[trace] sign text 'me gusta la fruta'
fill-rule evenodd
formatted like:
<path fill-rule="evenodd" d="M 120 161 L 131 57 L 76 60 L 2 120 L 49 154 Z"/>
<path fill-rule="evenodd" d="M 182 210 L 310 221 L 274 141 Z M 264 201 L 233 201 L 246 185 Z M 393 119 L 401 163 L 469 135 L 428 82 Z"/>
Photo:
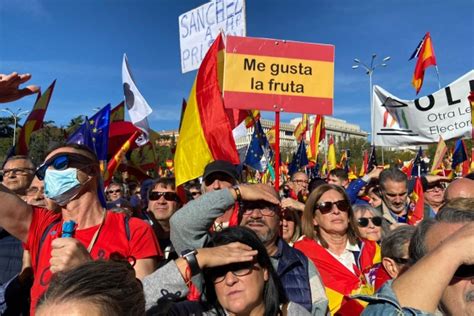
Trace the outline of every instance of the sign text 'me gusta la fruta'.
<path fill-rule="evenodd" d="M 224 92 L 225 106 L 230 108 L 251 109 L 257 109 L 269 111 L 279 111 L 331 115 L 333 111 L 334 67 L 334 46 L 328 45 L 233 36 L 227 36 L 223 88 Z"/>

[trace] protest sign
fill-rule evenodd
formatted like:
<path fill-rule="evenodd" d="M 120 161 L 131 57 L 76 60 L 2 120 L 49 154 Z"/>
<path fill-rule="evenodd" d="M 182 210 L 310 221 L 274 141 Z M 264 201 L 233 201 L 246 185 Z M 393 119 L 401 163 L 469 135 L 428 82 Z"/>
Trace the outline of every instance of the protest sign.
<path fill-rule="evenodd" d="M 226 34 L 244 36 L 246 35 L 245 11 L 245 0 L 213 0 L 201 6 L 185 13 L 179 16 L 180 51 L 182 74 L 193 70 L 198 69 L 208 49 L 212 44 L 218 34 L 222 31 Z"/>
<path fill-rule="evenodd" d="M 374 86 L 374 92 L 373 96 L 375 121 L 375 146 L 399 146 L 432 143 L 438 142 L 440 136 L 445 140 L 471 135 L 471 109 L 468 97 L 470 92 L 474 87 L 474 70 L 472 70 L 444 88 L 432 94 L 413 100 L 403 100 L 394 96 L 379 86 Z"/>
<path fill-rule="evenodd" d="M 257 109 L 271 111 L 282 109 L 286 112 L 292 112 L 331 115 L 333 111 L 334 65 L 334 46 L 328 45 L 277 40 L 231 36 L 227 36 L 223 87 L 225 106 L 230 108 L 249 109 Z"/>

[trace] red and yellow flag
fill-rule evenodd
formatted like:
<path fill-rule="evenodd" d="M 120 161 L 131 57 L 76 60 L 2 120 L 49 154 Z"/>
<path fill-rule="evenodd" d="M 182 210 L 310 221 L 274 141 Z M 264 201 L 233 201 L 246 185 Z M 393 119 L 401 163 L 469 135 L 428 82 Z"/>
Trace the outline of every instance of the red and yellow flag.
<path fill-rule="evenodd" d="M 316 115 L 314 120 L 313 127 L 310 139 L 309 153 L 308 158 L 310 162 L 312 162 L 316 163 L 317 161 L 319 150 L 319 144 L 321 140 L 325 139 L 325 130 L 324 117 L 321 115 Z"/>
<path fill-rule="evenodd" d="M 55 85 L 56 80 L 51 84 L 43 94 L 39 93 L 37 99 L 31 112 L 27 118 L 19 134 L 16 145 L 16 155 L 27 155 L 31 136 L 32 133 L 42 127 L 45 114 L 51 98 Z"/>
<path fill-rule="evenodd" d="M 218 80 L 218 54 L 224 45 L 220 34 L 209 49 L 199 68 L 196 78 L 189 96 L 182 123 L 174 159 L 176 183 L 176 187 L 202 175 L 207 164 L 215 160 L 226 160 L 234 164 L 239 164 L 239 158 L 232 132 L 231 125 L 226 114 Z"/>
<path fill-rule="evenodd" d="M 110 122 L 113 122 L 124 121 L 124 101 L 123 101 L 120 103 L 110 111 Z"/>
<path fill-rule="evenodd" d="M 275 127 L 276 126 L 273 126 L 267 131 L 266 136 L 268 141 L 271 146 L 274 147 L 276 142 Z"/>
<path fill-rule="evenodd" d="M 442 166 L 443 160 L 443 159 L 448 149 L 445 142 L 442 137 L 443 136 L 440 136 L 438 144 L 436 150 L 433 160 L 433 163 L 431 169 L 431 174 L 436 174 L 441 164 Z"/>
<path fill-rule="evenodd" d="M 327 165 L 327 169 L 329 173 L 332 170 L 337 168 L 336 155 L 334 142 L 333 137 L 331 134 L 329 141 L 328 152 Z"/>
<path fill-rule="evenodd" d="M 421 177 L 416 177 L 414 189 L 411 195 L 411 208 L 408 214 L 408 218 L 407 223 L 410 225 L 416 225 L 423 219 L 424 215 L 424 198 L 423 189 L 421 181 Z"/>
<path fill-rule="evenodd" d="M 294 136 L 297 141 L 298 142 L 299 142 L 303 139 L 304 139 L 305 134 L 308 129 L 308 114 L 302 114 L 302 118 L 301 122 L 297 125 L 294 131 Z"/>
<path fill-rule="evenodd" d="M 416 90 L 416 94 L 418 94 L 422 86 L 423 82 L 425 69 L 426 69 L 430 66 L 436 66 L 436 59 L 432 43 L 431 37 L 429 32 L 427 32 L 424 37 L 421 43 L 419 50 L 417 49 L 415 56 L 418 57 L 412 81 L 412 84 Z"/>
<path fill-rule="evenodd" d="M 107 165 L 107 169 L 104 175 L 104 186 L 106 187 L 111 182 L 113 175 L 117 169 L 124 157 L 127 152 L 130 148 L 131 144 L 134 143 L 137 138 L 141 135 L 141 131 L 136 131 L 130 137 L 115 154 L 110 161 L 109 161 Z"/>
<path fill-rule="evenodd" d="M 261 115 L 259 110 L 250 110 L 248 111 L 248 115 L 245 119 L 245 124 L 246 128 L 251 128 L 253 125 L 254 127 L 255 122 L 260 119 Z"/>

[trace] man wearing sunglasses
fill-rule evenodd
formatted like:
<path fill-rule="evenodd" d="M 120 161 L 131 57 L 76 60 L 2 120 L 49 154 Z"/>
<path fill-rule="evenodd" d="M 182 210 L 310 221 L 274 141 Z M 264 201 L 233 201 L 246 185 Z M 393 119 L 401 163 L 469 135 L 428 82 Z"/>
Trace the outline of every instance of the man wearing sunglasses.
<path fill-rule="evenodd" d="M 25 243 L 31 254 L 34 277 L 34 282 L 31 292 L 31 312 L 33 312 L 38 299 L 47 288 L 52 274 L 70 269 L 88 261 L 101 258 L 106 259 L 113 254 L 135 261 L 134 268 L 139 279 L 154 271 L 158 258 L 161 254 L 157 241 L 150 226 L 138 219 L 127 219 L 124 214 L 108 212 L 103 208 L 97 194 L 100 177 L 99 163 L 95 154 L 83 145 L 70 144 L 55 149 L 48 154 L 44 162 L 37 170 L 36 174 L 39 179 L 44 181 L 44 190 L 46 198 L 59 206 L 60 213 L 37 207 L 28 205 L 3 186 L 0 186 L 0 200 L 2 204 L 0 211 L 0 226 Z M 62 227 L 64 221 L 75 221 L 70 232 L 73 238 L 60 238 L 63 233 Z"/>
<path fill-rule="evenodd" d="M 158 239 L 160 246 L 164 253 L 164 257 L 166 261 L 173 260 L 178 257 L 170 240 L 170 218 L 181 206 L 181 202 L 176 192 L 175 183 L 175 178 L 171 177 L 165 177 L 154 181 L 149 190 L 148 197 L 148 204 L 147 211 L 144 213 L 145 219 L 149 221 L 153 228 L 156 236 Z"/>
<path fill-rule="evenodd" d="M 377 297 L 371 299 L 371 303 L 363 315 L 420 315 L 433 314 L 439 309 L 443 315 L 474 315 L 474 211 L 474 199 L 470 199 L 460 199 L 447 203 L 436 216 L 436 220 L 430 219 L 422 221 L 417 227 L 409 247 L 411 266 L 393 282 L 389 281 L 379 292 Z"/>
<path fill-rule="evenodd" d="M 303 306 L 314 315 L 325 315 L 327 310 L 328 302 L 320 277 L 313 263 L 299 251 L 289 246 L 279 235 L 281 223 L 281 211 L 279 196 L 272 186 L 262 184 L 255 184 L 251 185 L 242 185 L 207 193 L 196 200 L 190 201 L 171 217 L 171 240 L 178 253 L 187 249 L 193 249 L 200 248 L 207 243 L 210 238 L 209 230 L 216 218 L 220 216 L 237 202 L 240 206 L 239 216 L 241 220 L 240 225 L 248 227 L 256 233 L 264 244 L 266 249 L 272 260 L 273 265 L 279 276 L 288 299 Z"/>

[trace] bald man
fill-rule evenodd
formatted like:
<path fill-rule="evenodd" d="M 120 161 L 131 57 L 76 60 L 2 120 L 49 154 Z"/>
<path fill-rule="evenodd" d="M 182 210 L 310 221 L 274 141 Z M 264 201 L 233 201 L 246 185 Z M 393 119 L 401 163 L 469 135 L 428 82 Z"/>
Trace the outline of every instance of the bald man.
<path fill-rule="evenodd" d="M 460 178 L 455 180 L 451 183 L 449 185 L 445 191 L 445 201 L 448 201 L 458 197 L 467 198 L 474 198 L 474 180 L 469 179 L 465 178 Z"/>

